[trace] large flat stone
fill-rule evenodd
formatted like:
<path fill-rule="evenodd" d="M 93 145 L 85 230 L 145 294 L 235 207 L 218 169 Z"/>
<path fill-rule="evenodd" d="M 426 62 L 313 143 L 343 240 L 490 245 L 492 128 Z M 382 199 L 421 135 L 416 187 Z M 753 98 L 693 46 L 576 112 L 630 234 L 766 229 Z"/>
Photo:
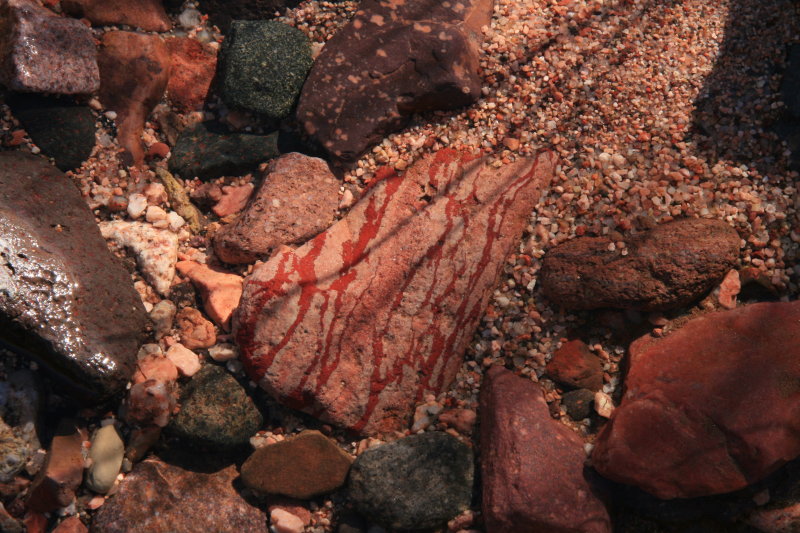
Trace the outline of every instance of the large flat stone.
<path fill-rule="evenodd" d="M 445 149 L 415 164 L 404 176 L 391 176 L 378 183 L 341 221 L 296 250 L 282 247 L 246 279 L 242 301 L 234 317 L 235 336 L 250 376 L 279 401 L 333 423 L 367 434 L 405 428 L 414 403 L 428 393 L 438 394 L 449 386 L 462 362 L 464 352 L 494 288 L 507 253 L 517 241 L 543 188 L 550 184 L 556 159 L 550 152 L 494 170 L 472 155 Z"/>
<path fill-rule="evenodd" d="M 609 514 L 585 475 L 585 454 L 582 439 L 572 430 L 552 419 L 539 385 L 495 365 L 487 373 L 482 384 L 480 401 L 481 423 L 480 447 L 481 451 L 483 510 L 488 533 L 519 531 L 535 533 L 611 532 Z"/>
<path fill-rule="evenodd" d="M 147 317 L 128 273 L 111 255 L 79 190 L 66 176 L 42 159 L 17 152 L 0 153 L 0 341 L 40 358 L 44 363 L 78 389 L 104 395 L 120 391 L 131 376 Z"/>
<path fill-rule="evenodd" d="M 481 26 L 488 25 L 492 15 L 493 0 L 465 0 L 461 2 L 442 2 L 438 0 L 416 0 L 398 1 L 364 0 L 352 20 L 329 40 L 315 62 L 303 87 L 297 111 L 298 122 L 333 156 L 347 160 L 354 159 L 386 135 L 403 127 L 413 113 L 461 107 L 472 103 L 480 97 L 481 83 L 479 68 Z"/>
<path fill-rule="evenodd" d="M 626 378 L 623 401 L 598 437 L 592 462 L 600 473 L 613 480 L 637 486 L 660 498 L 688 498 L 736 491 L 763 478 L 800 454 L 800 345 L 797 341 L 800 321 L 800 302 L 785 303 L 761 303 L 695 318 L 663 339 L 648 336 L 635 341 L 630 348 L 630 369 Z"/>

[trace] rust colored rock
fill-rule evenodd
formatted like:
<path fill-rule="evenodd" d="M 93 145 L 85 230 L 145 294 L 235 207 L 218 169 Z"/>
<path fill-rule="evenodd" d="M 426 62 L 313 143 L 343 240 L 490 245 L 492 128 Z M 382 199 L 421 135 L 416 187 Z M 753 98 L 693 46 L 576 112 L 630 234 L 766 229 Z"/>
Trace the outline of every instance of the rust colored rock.
<path fill-rule="evenodd" d="M 552 359 L 546 364 L 546 374 L 558 383 L 574 388 L 583 388 L 595 391 L 599 390 L 603 384 L 603 368 L 600 360 L 589 348 L 585 343 L 579 340 L 573 340 L 563 344 L 553 355 Z"/>
<path fill-rule="evenodd" d="M 592 458 L 596 469 L 609 479 L 637 486 L 661 499 L 687 498 L 732 492 L 762 479 L 800 454 L 800 366 L 800 345 L 797 341 L 800 318 L 800 302 L 785 303 L 760 303 L 695 318 L 664 338 L 642 337 L 630 346 L 630 369 L 625 380 L 625 390 L 622 402 L 598 437 Z"/>
<path fill-rule="evenodd" d="M 213 325 L 210 321 L 206 320 L 198 310 L 190 307 L 185 307 L 178 312 L 176 316 L 177 324 L 181 334 L 181 341 L 183 345 L 191 350 L 199 348 L 208 348 L 212 346 L 216 343 L 216 333 Z"/>
<path fill-rule="evenodd" d="M 481 83 L 479 68 L 481 26 L 490 24 L 494 0 L 467 0 L 449 3 L 438 0 L 409 0 L 402 2 L 385 2 L 378 0 L 364 0 L 352 20 L 329 40 L 315 62 L 302 90 L 297 112 L 297 120 L 332 156 L 351 161 L 386 135 L 403 127 L 413 113 L 443 109 L 452 109 L 473 103 L 480 97 Z"/>
<path fill-rule="evenodd" d="M 291 152 L 270 163 L 262 183 L 244 211 L 235 222 L 222 228 L 214 237 L 214 248 L 218 257 L 228 263 L 251 263 L 281 245 L 293 245 L 302 244 L 329 227 L 333 221 L 338 207 L 340 183 L 323 160 Z"/>
<path fill-rule="evenodd" d="M 83 476 L 84 462 L 82 452 L 82 443 L 88 436 L 84 428 L 79 428 L 73 421 L 61 421 L 49 448 L 45 464 L 32 483 L 27 505 L 30 510 L 41 513 L 50 512 L 70 504 L 75 496 L 75 490 L 80 486 Z"/>
<path fill-rule="evenodd" d="M 176 381 L 178 377 L 178 370 L 173 362 L 161 353 L 151 353 L 138 361 L 136 370 L 131 380 L 133 385 L 152 379 L 166 383 Z"/>
<path fill-rule="evenodd" d="M 61 0 L 61 6 L 65 13 L 75 17 L 88 19 L 94 26 L 115 25 L 126 25 L 139 28 L 146 31 L 164 32 L 173 28 L 160 0 Z"/>
<path fill-rule="evenodd" d="M 234 481 L 239 475 L 234 465 L 212 473 L 193 472 L 153 459 L 148 459 L 136 465 L 131 473 L 121 482 L 119 491 L 102 506 L 92 521 L 91 531 L 97 533 L 127 533 L 133 531 L 181 533 L 195 533 L 199 531 L 237 531 L 259 533 L 268 533 L 266 514 L 245 501 L 236 490 Z"/>
<path fill-rule="evenodd" d="M 187 277 L 200 292 L 206 313 L 221 327 L 225 330 L 229 329 L 231 316 L 238 305 L 241 297 L 243 280 L 241 276 L 228 272 L 216 267 L 212 267 L 192 261 L 181 261 L 176 264 L 176 269 L 183 275 Z"/>
<path fill-rule="evenodd" d="M 169 100 L 181 111 L 188 112 L 202 109 L 208 94 L 215 75 L 217 60 L 216 53 L 205 47 L 198 40 L 187 38 L 170 38 L 166 42 L 171 54 L 171 65 L 170 76 L 167 88 Z"/>
<path fill-rule="evenodd" d="M 336 490 L 344 484 L 353 459 L 333 442 L 319 432 L 307 430 L 292 438 L 257 449 L 242 465 L 242 481 L 246 486 L 258 491 L 271 494 L 278 494 L 299 499 L 307 499 Z"/>
<path fill-rule="evenodd" d="M 79 21 L 60 17 L 31 0 L 5 0 L 0 5 L 0 82 L 13 91 L 64 94 L 87 94 L 96 91 L 100 84 L 97 60 L 97 53 L 91 30 Z"/>
<path fill-rule="evenodd" d="M 582 439 L 572 430 L 552 419 L 539 385 L 495 365 L 487 372 L 481 389 L 480 402 L 481 423 L 480 440 L 483 492 L 482 507 L 488 533 L 505 533 L 515 531 L 534 533 L 610 533 L 611 525 L 607 510 L 587 479 L 584 465 L 586 457 Z"/>
<path fill-rule="evenodd" d="M 70 516 L 61 522 L 53 531 L 53 533 L 88 533 L 88 529 L 83 523 L 77 516 Z"/>
<path fill-rule="evenodd" d="M 725 222 L 706 219 L 682 219 L 664 224 L 629 238 L 624 249 L 617 248 L 609 237 L 581 237 L 566 242 L 547 252 L 540 275 L 541 291 L 554 303 L 567 309 L 595 309 L 605 307 L 651 311 L 671 309 L 689 304 L 713 288 L 737 262 L 740 240 L 736 231 Z"/>
<path fill-rule="evenodd" d="M 516 243 L 541 192 L 551 181 L 556 157 L 548 152 L 495 170 L 469 154 L 445 149 L 415 164 L 404 176 L 391 176 L 378 183 L 341 221 L 296 250 L 281 248 L 265 263 L 258 265 L 246 280 L 242 301 L 234 317 L 235 336 L 248 374 L 279 401 L 325 420 L 367 434 L 406 428 L 415 403 L 429 393 L 438 394 L 448 387 L 461 364 L 464 352 L 497 281 L 505 256 Z"/>
<path fill-rule="evenodd" d="M 243 210 L 247 204 L 249 199 L 253 193 L 254 187 L 252 183 L 248 183 L 240 186 L 222 186 L 222 196 L 212 209 L 215 214 L 220 217 L 225 217 L 239 212 Z"/>
<path fill-rule="evenodd" d="M 169 76 L 170 62 L 170 52 L 163 40 L 157 36 L 121 31 L 110 31 L 103 36 L 98 60 L 101 82 L 99 96 L 105 107 L 116 112 L 117 136 L 120 144 L 125 150 L 123 160 L 127 165 L 140 166 L 144 163 L 144 151 L 141 136 L 146 118 L 160 100 L 166 88 Z"/>

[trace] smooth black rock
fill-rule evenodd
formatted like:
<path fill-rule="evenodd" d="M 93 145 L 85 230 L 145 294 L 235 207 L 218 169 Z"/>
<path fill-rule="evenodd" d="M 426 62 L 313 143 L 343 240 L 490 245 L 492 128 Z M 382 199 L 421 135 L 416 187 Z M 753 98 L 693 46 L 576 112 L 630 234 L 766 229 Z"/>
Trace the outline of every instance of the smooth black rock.
<path fill-rule="evenodd" d="M 168 433 L 179 440 L 182 445 L 203 450 L 216 451 L 236 451 L 246 446 L 251 438 L 259 429 L 263 421 L 262 415 L 244 389 L 231 374 L 221 367 L 209 363 L 196 374 L 182 392 L 180 403 L 181 409 L 168 425 Z"/>
<path fill-rule="evenodd" d="M 46 155 L 53 158 L 57 167 L 65 171 L 79 167 L 90 156 L 95 144 L 96 120 L 94 115 L 88 107 L 75 104 L 63 99 L 59 99 L 33 94 L 16 94 L 5 99 L 12 112 L 19 121 L 33 141 L 42 151 Z"/>
<path fill-rule="evenodd" d="M 473 480 L 473 454 L 469 447 L 447 433 L 431 432 L 412 436 L 368 450 L 358 457 L 351 468 L 348 486 L 349 496 L 360 513 L 385 527 L 395 530 L 412 530 L 432 528 L 443 524 L 469 507 L 472 494 Z"/>
<path fill-rule="evenodd" d="M 277 132 L 266 135 L 235 133 L 226 132 L 221 126 L 211 123 L 202 123 L 184 131 L 180 136 L 169 160 L 169 170 L 185 179 L 197 177 L 203 180 L 210 180 L 222 176 L 238 176 L 256 169 L 260 163 L 273 159 L 279 155 L 277 144 L 278 136 Z"/>
<path fill-rule="evenodd" d="M 147 319 L 143 306 L 129 275 L 110 253 L 89 209 L 72 181 L 41 158 L 19 152 L 2 152 L 0 156 L 0 343 L 37 358 L 88 399 L 94 400 L 121 391 L 131 376 Z"/>

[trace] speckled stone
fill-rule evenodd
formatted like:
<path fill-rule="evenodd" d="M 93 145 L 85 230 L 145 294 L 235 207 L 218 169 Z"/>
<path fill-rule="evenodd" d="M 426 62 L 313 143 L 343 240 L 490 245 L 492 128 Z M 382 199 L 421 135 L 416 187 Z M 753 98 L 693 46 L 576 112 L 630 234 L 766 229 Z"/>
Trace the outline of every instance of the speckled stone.
<path fill-rule="evenodd" d="M 0 81 L 14 91 L 65 94 L 87 94 L 96 91 L 100 84 L 96 48 L 91 30 L 79 21 L 58 16 L 30 0 L 6 0 L 0 4 Z"/>
<path fill-rule="evenodd" d="M 259 113 L 270 119 L 279 120 L 288 115 L 294 104 L 312 64 L 310 41 L 303 32 L 285 24 L 272 21 L 234 21 L 224 42 L 221 54 L 222 64 L 220 72 L 222 97 L 228 105 Z"/>

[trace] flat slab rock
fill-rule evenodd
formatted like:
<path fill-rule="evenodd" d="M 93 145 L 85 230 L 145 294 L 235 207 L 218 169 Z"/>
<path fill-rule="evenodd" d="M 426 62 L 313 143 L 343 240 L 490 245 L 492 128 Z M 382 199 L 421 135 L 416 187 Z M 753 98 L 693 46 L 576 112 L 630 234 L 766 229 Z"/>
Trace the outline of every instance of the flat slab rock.
<path fill-rule="evenodd" d="M 800 303 L 761 303 L 706 315 L 692 320 L 663 339 L 643 337 L 630 346 L 630 369 L 626 378 L 623 401 L 598 437 L 592 458 L 595 468 L 607 478 L 636 486 L 662 499 L 695 497 L 732 492 L 762 479 L 800 454 L 800 420 L 797 415 L 800 404 L 800 345 L 797 341 L 800 318 Z"/>
<path fill-rule="evenodd" d="M 413 113 L 442 109 L 452 109 L 470 104 L 480 98 L 481 84 L 479 65 L 482 26 L 489 24 L 493 10 L 493 0 L 467 0 L 450 3 L 437 0 L 410 0 L 399 2 L 364 0 L 350 22 L 329 40 L 315 62 L 303 87 L 297 111 L 297 120 L 332 156 L 347 160 L 354 159 L 387 134 L 402 128 Z"/>
<path fill-rule="evenodd" d="M 614 245 L 610 237 L 580 237 L 566 242 L 548 251 L 544 259 L 540 276 L 540 282 L 544 295 L 554 303 L 568 309 L 583 310 L 607 307 L 650 311 L 671 309 L 688 304 L 702 296 L 720 281 L 730 269 L 735 267 L 739 251 L 740 239 L 736 231 L 725 222 L 707 219 L 680 219 L 659 226 L 626 239 L 626 252 Z"/>
<path fill-rule="evenodd" d="M 0 333 L 0 341 L 37 355 L 53 370 L 77 388 L 105 395 L 120 391 L 132 374 L 137 352 L 147 319 L 142 303 L 127 272 L 110 253 L 80 192 L 69 178 L 40 158 L 18 152 L 0 152 Z"/>
<path fill-rule="evenodd" d="M 128 533 L 132 531 L 159 533 L 195 533 L 199 531 L 237 531 L 259 533 L 268 533 L 266 514 L 244 500 L 234 487 L 234 481 L 238 476 L 235 464 L 213 473 L 192 472 L 156 459 L 147 459 L 134 467 L 121 483 L 118 492 L 103 505 L 93 519 L 91 529 L 92 533 Z"/>
<path fill-rule="evenodd" d="M 406 428 L 414 404 L 428 393 L 438 394 L 452 383 L 467 345 L 494 289 L 505 257 L 519 237 L 542 190 L 552 178 L 556 157 L 548 152 L 495 170 L 469 154 L 444 149 L 415 164 L 404 176 L 393 175 L 378 183 L 341 221 L 296 250 L 281 248 L 265 263 L 257 265 L 245 282 L 243 297 L 234 317 L 234 333 L 241 350 L 241 358 L 252 379 L 282 403 L 343 427 L 369 434 Z"/>
<path fill-rule="evenodd" d="M 585 453 L 582 439 L 574 432 L 551 417 L 539 385 L 495 365 L 487 372 L 481 389 L 480 410 L 482 415 L 480 440 L 483 493 L 482 506 L 488 533 L 502 533 L 516 531 L 551 533 L 611 533 L 611 524 L 607 510 L 585 475 Z"/>

